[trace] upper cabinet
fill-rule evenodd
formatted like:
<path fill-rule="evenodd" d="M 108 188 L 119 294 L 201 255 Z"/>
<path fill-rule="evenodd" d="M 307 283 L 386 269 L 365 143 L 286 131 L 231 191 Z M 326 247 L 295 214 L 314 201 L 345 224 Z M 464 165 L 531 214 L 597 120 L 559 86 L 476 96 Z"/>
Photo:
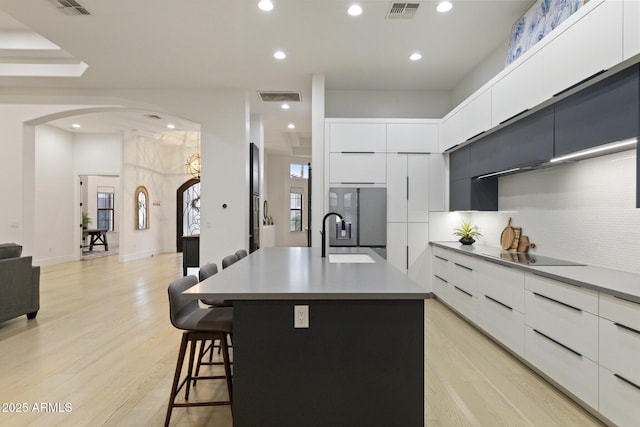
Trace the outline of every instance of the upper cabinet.
<path fill-rule="evenodd" d="M 542 93 L 542 53 L 538 52 L 519 65 L 508 74 L 494 84 L 491 89 L 491 125 L 496 126 L 516 115 L 540 104 L 544 99 Z"/>
<path fill-rule="evenodd" d="M 399 152 L 432 153 L 439 152 L 438 137 L 439 123 L 389 123 L 387 126 L 387 152 Z"/>
<path fill-rule="evenodd" d="M 491 89 L 485 89 L 468 101 L 454 113 L 443 120 L 441 129 L 442 131 L 440 147 L 442 152 L 469 139 L 491 128 Z"/>
<path fill-rule="evenodd" d="M 333 153 L 346 152 L 386 152 L 386 125 L 383 123 L 332 123 L 328 126 L 329 146 L 329 151 Z"/>
<path fill-rule="evenodd" d="M 555 104 L 555 155 L 559 156 L 611 142 L 618 141 L 638 136 L 640 99 L 639 66 L 635 65 L 566 98 Z"/>
<path fill-rule="evenodd" d="M 608 0 L 595 5 L 588 13 L 545 46 L 542 50 L 542 68 L 543 98 L 547 99 L 583 80 L 616 64 L 620 63 L 623 59 L 623 1 Z"/>
<path fill-rule="evenodd" d="M 623 59 L 628 59 L 635 55 L 640 53 L 640 2 L 636 0 L 625 0 L 623 4 L 624 11 L 623 38 Z"/>

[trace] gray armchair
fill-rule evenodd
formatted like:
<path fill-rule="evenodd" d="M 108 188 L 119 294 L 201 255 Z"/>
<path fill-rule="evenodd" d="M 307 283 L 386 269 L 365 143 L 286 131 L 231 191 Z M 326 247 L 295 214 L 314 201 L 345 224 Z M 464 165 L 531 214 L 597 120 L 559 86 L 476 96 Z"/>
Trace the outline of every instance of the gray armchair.
<path fill-rule="evenodd" d="M 22 246 L 10 243 L 8 244 L 0 244 L 0 323 L 26 314 L 29 319 L 34 319 L 39 309 L 39 288 L 40 266 L 32 266 L 32 256 L 21 256 Z"/>

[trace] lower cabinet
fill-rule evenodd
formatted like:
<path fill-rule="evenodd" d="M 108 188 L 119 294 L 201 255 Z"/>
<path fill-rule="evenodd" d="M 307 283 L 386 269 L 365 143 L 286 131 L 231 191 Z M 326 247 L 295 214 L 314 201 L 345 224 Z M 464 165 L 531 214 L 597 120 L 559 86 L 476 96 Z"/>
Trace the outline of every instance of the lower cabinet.
<path fill-rule="evenodd" d="M 599 374 L 599 412 L 616 424 L 621 427 L 630 427 L 637 426 L 640 419 L 640 385 L 630 382 L 620 375 L 613 372 L 600 365 Z"/>
<path fill-rule="evenodd" d="M 555 381 L 594 409 L 598 410 L 598 364 L 570 349 L 562 343 L 531 327 L 525 326 L 525 359 L 531 363 Z"/>
<path fill-rule="evenodd" d="M 428 289 L 429 272 L 428 241 L 428 223 L 387 223 L 387 261 L 395 267 L 406 274 L 417 283 L 422 285 Z"/>
<path fill-rule="evenodd" d="M 620 427 L 637 426 L 640 419 L 640 318 L 640 304 L 572 284 L 501 265 L 432 245 L 431 270 L 431 282 L 433 293 L 461 315 L 593 409 Z"/>

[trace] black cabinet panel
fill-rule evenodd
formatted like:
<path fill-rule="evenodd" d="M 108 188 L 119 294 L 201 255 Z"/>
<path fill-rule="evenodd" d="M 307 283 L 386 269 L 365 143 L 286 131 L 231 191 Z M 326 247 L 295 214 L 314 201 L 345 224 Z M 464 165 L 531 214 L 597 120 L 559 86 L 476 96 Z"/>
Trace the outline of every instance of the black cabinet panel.
<path fill-rule="evenodd" d="M 638 132 L 639 102 L 639 66 L 635 65 L 558 102 L 555 106 L 555 157 L 592 147 L 637 136 Z"/>
<path fill-rule="evenodd" d="M 450 169 L 450 175 L 451 179 L 457 179 L 467 177 L 469 177 L 469 161 L 470 145 L 450 153 L 449 159 Z"/>
<path fill-rule="evenodd" d="M 554 155 L 554 106 L 550 106 L 531 115 L 500 131 L 501 135 L 502 145 L 504 151 L 503 158 L 503 165 L 502 170 L 531 165 L 550 160 Z"/>
<path fill-rule="evenodd" d="M 494 211 L 498 210 L 498 177 L 484 178 L 486 179 L 464 178 L 450 181 L 450 211 L 465 210 Z"/>
<path fill-rule="evenodd" d="M 502 136 L 502 131 L 498 131 L 483 138 L 475 142 L 470 145 L 469 166 L 469 176 L 477 176 L 502 170 L 504 170 L 504 150 L 505 140 Z"/>

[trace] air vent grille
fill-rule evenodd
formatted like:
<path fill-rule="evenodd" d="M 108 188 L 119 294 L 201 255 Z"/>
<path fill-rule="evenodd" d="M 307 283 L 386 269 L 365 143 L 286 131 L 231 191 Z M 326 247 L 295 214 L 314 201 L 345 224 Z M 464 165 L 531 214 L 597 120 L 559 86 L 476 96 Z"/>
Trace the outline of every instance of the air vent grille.
<path fill-rule="evenodd" d="M 389 10 L 387 14 L 387 19 L 412 19 L 415 15 L 421 3 L 401 3 L 393 2 L 390 6 Z"/>
<path fill-rule="evenodd" d="M 59 11 L 67 15 L 90 15 L 90 12 L 83 6 L 74 0 L 49 0 Z"/>
<path fill-rule="evenodd" d="M 144 116 L 150 119 L 159 120 L 163 118 L 158 115 L 154 114 L 149 114 Z"/>
<path fill-rule="evenodd" d="M 260 99 L 264 102 L 301 102 L 301 97 L 300 92 L 290 92 L 262 91 L 258 92 Z"/>

